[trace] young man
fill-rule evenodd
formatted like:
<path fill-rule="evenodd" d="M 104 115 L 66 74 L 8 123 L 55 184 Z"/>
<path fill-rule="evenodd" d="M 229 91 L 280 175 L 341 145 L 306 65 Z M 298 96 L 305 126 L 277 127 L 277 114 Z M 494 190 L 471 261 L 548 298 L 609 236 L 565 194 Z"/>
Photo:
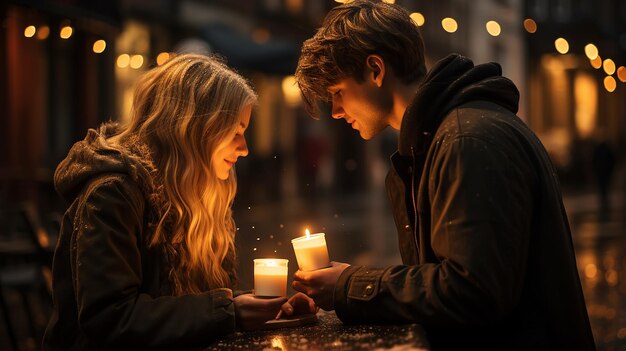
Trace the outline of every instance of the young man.
<path fill-rule="evenodd" d="M 304 43 L 296 74 L 299 85 L 312 113 L 318 113 L 317 101 L 331 102 L 333 119 L 344 119 L 368 141 L 389 125 L 399 131 L 398 151 L 392 156 L 392 167 L 386 181 L 398 232 L 403 265 L 377 269 L 334 263 L 332 267 L 311 272 L 296 272 L 293 287 L 311 296 L 323 309 L 336 311 L 339 318 L 346 323 L 419 323 L 425 327 L 433 349 L 496 350 L 595 350 L 577 269 L 570 231 L 554 169 L 544 148 L 532 131 L 516 116 L 519 94 L 513 82 L 501 76 L 501 67 L 496 62 L 475 66 L 470 59 L 457 55 L 450 55 L 439 62 L 426 74 L 423 43 L 417 27 L 401 7 L 381 2 L 354 1 L 332 9 L 315 36 Z"/>

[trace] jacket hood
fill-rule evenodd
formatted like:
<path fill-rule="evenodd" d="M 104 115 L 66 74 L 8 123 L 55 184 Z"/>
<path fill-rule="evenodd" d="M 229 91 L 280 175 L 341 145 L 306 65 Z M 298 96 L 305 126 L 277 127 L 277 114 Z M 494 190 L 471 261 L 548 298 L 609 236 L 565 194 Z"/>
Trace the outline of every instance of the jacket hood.
<path fill-rule="evenodd" d="M 426 152 L 429 143 L 442 118 L 452 109 L 470 101 L 487 101 L 495 103 L 515 113 L 518 111 L 519 93 L 513 82 L 507 78 L 503 77 L 501 67 L 498 63 L 492 62 L 475 66 L 469 58 L 456 54 L 452 54 L 436 63 L 426 76 L 420 85 L 414 98 L 405 111 L 401 125 L 399 143 L 399 153 L 404 156 L 411 156 L 411 147 L 417 153 Z"/>
<path fill-rule="evenodd" d="M 103 124 L 98 130 L 89 129 L 85 139 L 73 145 L 67 156 L 58 166 L 54 175 L 54 182 L 56 190 L 66 201 L 71 202 L 76 198 L 86 184 L 91 180 L 103 174 L 117 173 L 129 175 L 142 189 L 147 195 L 154 194 L 154 181 L 151 175 L 154 170 L 146 147 L 142 147 L 140 143 L 133 143 L 132 150 L 123 150 L 118 146 L 114 146 L 106 140 L 119 132 L 119 126 L 115 123 Z"/>

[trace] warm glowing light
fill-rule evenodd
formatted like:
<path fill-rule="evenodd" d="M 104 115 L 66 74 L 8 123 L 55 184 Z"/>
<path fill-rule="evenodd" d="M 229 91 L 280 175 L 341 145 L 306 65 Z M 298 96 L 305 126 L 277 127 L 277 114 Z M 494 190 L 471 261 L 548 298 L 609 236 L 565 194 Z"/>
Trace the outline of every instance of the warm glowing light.
<path fill-rule="evenodd" d="M 32 25 L 31 25 L 27 27 L 26 27 L 24 31 L 24 36 L 29 38 L 34 36 L 36 32 L 36 27 Z"/>
<path fill-rule="evenodd" d="M 595 59 L 598 55 L 599 53 L 597 47 L 593 44 L 589 43 L 591 44 L 587 44 L 584 49 L 585 51 L 586 56 L 591 60 Z"/>
<path fill-rule="evenodd" d="M 161 65 L 168 61 L 170 58 L 170 54 L 167 52 L 160 52 L 162 53 L 158 54 L 156 59 L 157 65 Z"/>
<path fill-rule="evenodd" d="M 383 2 L 391 4 L 395 4 L 395 0 L 383 0 Z"/>
<path fill-rule="evenodd" d="M 106 46 L 106 44 L 105 40 L 100 39 L 100 40 L 95 41 L 93 45 L 93 52 L 96 53 L 101 53 L 105 50 Z"/>
<path fill-rule="evenodd" d="M 555 47 L 558 52 L 562 54 L 566 54 L 569 50 L 569 44 L 566 39 L 562 38 L 559 38 L 555 40 Z"/>
<path fill-rule="evenodd" d="M 611 92 L 615 91 L 616 87 L 617 84 L 615 79 L 611 76 L 608 76 L 604 78 L 604 85 L 605 89 L 609 92 Z"/>
<path fill-rule="evenodd" d="M 299 105 L 301 101 L 301 95 L 300 90 L 297 86 L 295 76 L 291 75 L 283 78 L 282 83 L 282 89 L 286 104 L 290 106 L 295 107 Z"/>
<path fill-rule="evenodd" d="M 529 19 L 525 19 L 523 23 L 525 30 L 530 33 L 535 33 L 537 30 L 537 26 L 536 22 L 532 19 L 528 18 Z"/>
<path fill-rule="evenodd" d="M 626 67 L 622 66 L 620 66 L 617 70 L 617 75 L 618 79 L 622 82 L 626 82 Z"/>
<path fill-rule="evenodd" d="M 270 31 L 268 29 L 264 28 L 257 28 L 253 30 L 252 35 L 251 35 L 253 40 L 257 43 L 261 44 L 266 42 L 270 39 L 271 35 Z"/>
<path fill-rule="evenodd" d="M 50 33 L 50 28 L 46 25 L 42 25 L 37 31 L 37 37 L 39 40 L 43 40 L 47 39 Z"/>
<path fill-rule="evenodd" d="M 127 54 L 122 54 L 118 56 L 117 61 L 117 66 L 120 68 L 127 68 L 130 62 L 130 56 Z"/>
<path fill-rule="evenodd" d="M 285 342 L 281 336 L 274 336 L 271 340 L 271 345 L 272 349 L 284 350 L 288 350 L 287 344 Z"/>
<path fill-rule="evenodd" d="M 457 31 L 458 27 L 458 25 L 455 19 L 448 17 L 447 17 L 443 19 L 441 23 L 444 30 L 449 33 L 453 33 Z"/>
<path fill-rule="evenodd" d="M 63 39 L 67 39 L 71 37 L 73 32 L 73 28 L 70 26 L 65 26 L 61 28 L 60 33 L 60 37 Z"/>
<path fill-rule="evenodd" d="M 487 22 L 486 25 L 487 32 L 491 35 L 495 37 L 500 35 L 501 31 L 501 27 L 498 22 L 492 20 Z"/>
<path fill-rule="evenodd" d="M 422 13 L 416 12 L 414 12 L 410 14 L 410 17 L 417 26 L 423 26 L 425 22 L 425 18 Z"/>
<path fill-rule="evenodd" d="M 619 280 L 618 278 L 618 274 L 616 270 L 610 269 L 612 270 L 608 270 L 605 274 L 605 281 L 606 279 L 608 285 L 611 286 L 615 286 L 617 285 Z"/>
<path fill-rule="evenodd" d="M 603 68 L 607 75 L 611 75 L 615 73 L 616 67 L 616 66 L 613 60 L 609 58 L 610 59 L 605 59 L 603 62 Z"/>
<path fill-rule="evenodd" d="M 597 90 L 598 92 L 597 82 L 593 75 L 584 71 L 579 71 L 574 78 L 575 114 L 575 123 L 579 136 L 586 138 L 591 136 L 596 125 L 597 115 Z"/>
<path fill-rule="evenodd" d="M 595 264 L 589 263 L 585 268 L 585 276 L 590 279 L 592 279 L 596 277 L 597 273 L 597 268 Z"/>
<path fill-rule="evenodd" d="M 309 232 L 308 228 L 305 229 L 305 234 L 307 238 L 310 238 L 310 230 Z"/>
<path fill-rule="evenodd" d="M 590 61 L 591 64 L 593 68 L 598 69 L 602 67 L 602 64 L 603 62 L 600 56 L 597 56 L 595 59 L 591 60 Z"/>
<path fill-rule="evenodd" d="M 353 0 L 335 0 L 336 2 L 341 3 L 348 3 L 352 1 Z"/>
<path fill-rule="evenodd" d="M 144 59 L 142 55 L 133 55 L 130 59 L 130 67 L 134 69 L 138 69 L 139 68 L 143 65 Z"/>

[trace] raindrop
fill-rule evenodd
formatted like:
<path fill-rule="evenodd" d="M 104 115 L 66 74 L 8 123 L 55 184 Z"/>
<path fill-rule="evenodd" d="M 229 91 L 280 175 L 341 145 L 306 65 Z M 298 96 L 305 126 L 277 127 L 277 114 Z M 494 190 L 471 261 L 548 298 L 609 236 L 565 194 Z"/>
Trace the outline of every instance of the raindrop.
<path fill-rule="evenodd" d="M 248 206 L 248 210 L 251 210 L 251 206 Z"/>
<path fill-rule="evenodd" d="M 340 217 L 339 216 L 336 212 L 333 217 L 336 219 Z"/>
<path fill-rule="evenodd" d="M 277 250 L 274 250 L 274 253 L 277 253 Z"/>
<path fill-rule="evenodd" d="M 274 237 L 274 235 L 270 235 L 270 239 L 273 239 Z"/>
<path fill-rule="evenodd" d="M 250 227 L 253 229 L 255 229 L 255 226 Z"/>
<path fill-rule="evenodd" d="M 284 225 L 282 224 L 279 225 L 280 228 L 284 228 Z"/>
<path fill-rule="evenodd" d="M 253 251 L 257 251 L 257 250 L 256 246 L 254 249 L 253 247 Z"/>
<path fill-rule="evenodd" d="M 256 240 L 259 241 L 260 241 L 260 237 L 257 237 Z"/>
<path fill-rule="evenodd" d="M 279 241 L 277 244 L 279 246 L 283 245 L 281 244 L 283 243 Z"/>
<path fill-rule="evenodd" d="M 241 229 L 238 227 L 235 229 L 238 231 Z"/>
<path fill-rule="evenodd" d="M 273 158 L 276 159 L 277 159 L 277 156 L 275 154 Z"/>

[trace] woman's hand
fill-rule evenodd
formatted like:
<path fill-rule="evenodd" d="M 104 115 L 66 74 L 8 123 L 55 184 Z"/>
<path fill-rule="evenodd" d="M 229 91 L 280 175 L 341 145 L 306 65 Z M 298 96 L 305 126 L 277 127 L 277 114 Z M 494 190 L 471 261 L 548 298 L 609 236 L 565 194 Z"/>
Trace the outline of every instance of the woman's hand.
<path fill-rule="evenodd" d="M 301 314 L 306 314 L 311 313 L 316 314 L 319 308 L 316 306 L 314 301 L 306 295 L 302 293 L 298 292 L 291 297 L 281 306 L 281 310 L 276 317 L 276 320 L 280 318 L 284 315 L 289 316 Z"/>
<path fill-rule="evenodd" d="M 267 298 L 260 298 L 256 297 L 252 294 L 244 294 L 236 297 L 233 300 L 235 311 L 236 322 L 238 327 L 244 330 L 253 330 L 258 329 L 267 321 L 275 318 L 276 314 L 281 310 L 281 306 L 287 302 L 287 297 Z"/>

